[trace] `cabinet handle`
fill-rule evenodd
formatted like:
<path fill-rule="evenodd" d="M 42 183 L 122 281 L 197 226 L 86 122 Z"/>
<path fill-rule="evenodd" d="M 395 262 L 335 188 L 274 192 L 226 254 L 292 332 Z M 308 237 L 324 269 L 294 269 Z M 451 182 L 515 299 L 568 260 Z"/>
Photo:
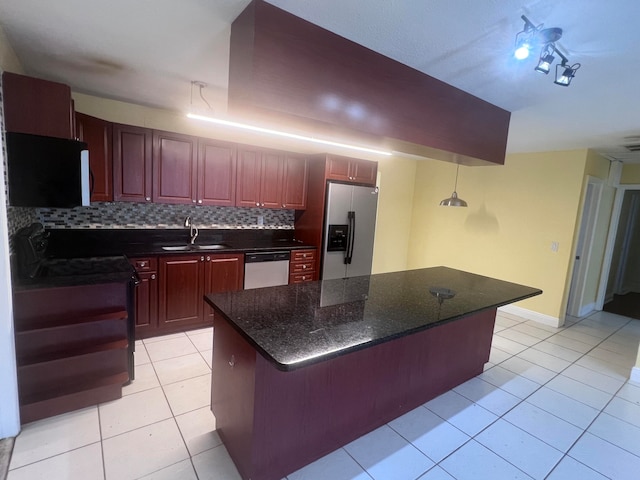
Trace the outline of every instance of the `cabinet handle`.
<path fill-rule="evenodd" d="M 302 268 L 305 269 L 307 268 L 307 265 L 303 265 Z"/>
<path fill-rule="evenodd" d="M 196 200 L 194 199 L 192 199 L 192 203 L 196 203 Z"/>
<path fill-rule="evenodd" d="M 145 197 L 145 199 L 147 202 L 151 201 L 151 198 L 149 197 Z"/>
<path fill-rule="evenodd" d="M 201 256 L 200 260 L 201 262 L 204 261 L 204 256 Z"/>
<path fill-rule="evenodd" d="M 307 257 L 307 254 L 302 254 L 302 257 L 305 258 Z"/>
<path fill-rule="evenodd" d="M 282 206 L 282 208 L 286 208 L 286 204 L 283 203 Z"/>
<path fill-rule="evenodd" d="M 263 203 L 261 203 L 261 206 L 263 207 L 266 205 Z"/>
<path fill-rule="evenodd" d="M 305 278 L 307 277 L 303 275 L 301 278 L 303 280 L 307 279 Z"/>
<path fill-rule="evenodd" d="M 233 368 L 235 365 L 235 356 L 233 355 L 231 355 L 231 357 L 228 363 L 229 363 L 229 366 Z"/>
<path fill-rule="evenodd" d="M 259 202 L 258 202 L 256 202 L 256 206 L 258 206 L 259 208 L 260 204 Z"/>
<path fill-rule="evenodd" d="M 211 261 L 210 260 L 210 256 L 207 256 L 206 259 L 207 262 Z"/>
<path fill-rule="evenodd" d="M 152 280 L 155 280 L 156 279 L 156 275 L 154 274 L 152 274 L 151 277 Z"/>
<path fill-rule="evenodd" d="M 199 201 L 198 199 L 198 204 L 202 204 L 203 202 L 204 201 L 200 199 Z"/>

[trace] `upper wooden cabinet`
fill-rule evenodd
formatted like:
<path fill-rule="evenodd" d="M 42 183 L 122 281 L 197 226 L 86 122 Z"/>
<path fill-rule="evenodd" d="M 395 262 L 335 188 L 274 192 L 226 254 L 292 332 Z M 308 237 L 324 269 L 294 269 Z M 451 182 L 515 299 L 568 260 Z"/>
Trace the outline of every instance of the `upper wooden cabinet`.
<path fill-rule="evenodd" d="M 236 148 L 234 144 L 226 143 L 204 138 L 199 138 L 198 143 L 197 182 L 197 204 L 202 205 L 235 206 L 236 190 Z"/>
<path fill-rule="evenodd" d="M 112 123 L 104 120 L 80 113 L 75 113 L 75 119 L 76 135 L 78 139 L 88 144 L 91 176 L 91 202 L 97 201 L 108 202 L 113 201 L 113 187 L 112 183 L 113 173 L 112 150 Z"/>
<path fill-rule="evenodd" d="M 308 173 L 308 161 L 306 157 L 290 154 L 286 154 L 284 160 L 284 172 L 282 194 L 282 208 L 301 210 L 306 209 L 307 197 Z"/>
<path fill-rule="evenodd" d="M 377 162 L 338 156 L 328 155 L 326 163 L 326 172 L 325 174 L 327 179 L 338 180 L 375 186 L 376 181 L 377 171 Z"/>
<path fill-rule="evenodd" d="M 304 209 L 306 205 L 307 159 L 301 156 L 243 146 L 238 148 L 238 175 L 236 195 L 236 206 L 273 208 Z"/>
<path fill-rule="evenodd" d="M 154 202 L 163 203 L 197 203 L 196 193 L 197 189 L 197 165 L 196 161 L 197 143 L 197 137 L 167 132 L 153 131 L 153 192 L 152 197 Z"/>
<path fill-rule="evenodd" d="M 8 72 L 3 72 L 2 79 L 4 114 L 6 131 L 72 139 L 76 136 L 73 126 L 73 109 L 70 86 L 62 84 Z"/>
<path fill-rule="evenodd" d="M 114 201 L 152 202 L 152 130 L 128 125 L 113 124 L 113 137 Z"/>

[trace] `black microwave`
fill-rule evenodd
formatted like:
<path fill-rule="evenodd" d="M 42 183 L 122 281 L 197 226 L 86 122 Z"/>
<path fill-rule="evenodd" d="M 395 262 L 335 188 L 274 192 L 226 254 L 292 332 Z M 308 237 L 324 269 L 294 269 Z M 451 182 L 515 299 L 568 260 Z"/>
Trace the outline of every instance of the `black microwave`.
<path fill-rule="evenodd" d="M 86 143 L 70 139 L 59 138 L 12 132 L 6 132 L 9 205 L 27 207 L 49 207 L 68 208 L 78 206 L 88 206 L 90 202 L 90 176 L 88 148 Z"/>

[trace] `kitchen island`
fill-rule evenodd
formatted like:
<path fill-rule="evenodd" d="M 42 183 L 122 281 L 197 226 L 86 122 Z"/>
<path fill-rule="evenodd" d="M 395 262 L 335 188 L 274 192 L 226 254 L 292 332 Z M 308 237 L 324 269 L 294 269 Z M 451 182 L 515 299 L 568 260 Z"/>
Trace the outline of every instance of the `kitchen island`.
<path fill-rule="evenodd" d="M 424 269 L 252 290 L 207 295 L 205 299 L 214 309 L 214 342 L 211 405 L 220 435 L 244 480 L 276 480 L 397 417 L 480 373 L 488 360 L 497 307 L 540 294 L 540 290 L 444 267 Z"/>

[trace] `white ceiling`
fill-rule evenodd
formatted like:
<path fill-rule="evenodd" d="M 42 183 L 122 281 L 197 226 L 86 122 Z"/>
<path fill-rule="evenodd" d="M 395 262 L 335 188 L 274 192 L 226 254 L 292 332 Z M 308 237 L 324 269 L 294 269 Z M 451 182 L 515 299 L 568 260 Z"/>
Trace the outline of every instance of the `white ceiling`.
<path fill-rule="evenodd" d="M 272 4 L 512 112 L 507 151 L 520 152 L 592 148 L 619 160 L 640 162 L 640 153 L 631 154 L 623 145 L 640 142 L 640 0 L 482 0 L 268 0 Z M 182 110 L 189 108 L 191 79 L 207 82 L 206 98 L 219 111 L 226 112 L 226 99 L 230 24 L 250 0 L 54 0 L 0 0 L 0 23 L 27 74 L 67 83 L 75 91 L 147 105 Z M 557 45 L 571 62 L 583 64 L 568 89 L 553 84 L 553 70 L 547 77 L 534 71 L 537 57 L 517 63 L 512 54 L 515 35 L 523 28 L 522 13 L 534 23 L 565 30 Z"/>

